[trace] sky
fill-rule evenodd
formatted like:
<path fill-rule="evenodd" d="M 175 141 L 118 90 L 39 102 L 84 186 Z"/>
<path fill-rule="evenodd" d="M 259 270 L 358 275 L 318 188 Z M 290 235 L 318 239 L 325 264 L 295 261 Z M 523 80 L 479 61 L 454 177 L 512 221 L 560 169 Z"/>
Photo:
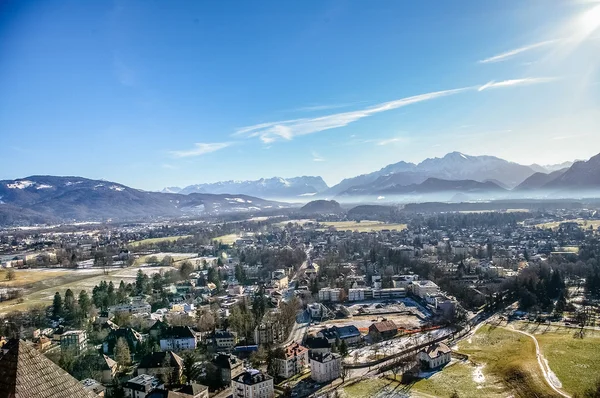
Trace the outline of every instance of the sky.
<path fill-rule="evenodd" d="M 524 164 L 551 164 L 590 157 L 600 152 L 600 2 L 547 0 L 407 1 L 191 1 L 8 0 L 0 4 L 0 180 L 37 175 L 66 175 L 109 180 L 148 190 L 233 179 L 242 180 L 278 176 L 321 175 L 330 186 L 344 178 L 370 172 L 401 160 L 415 162 L 457 151 L 472 155 L 492 155 Z"/>

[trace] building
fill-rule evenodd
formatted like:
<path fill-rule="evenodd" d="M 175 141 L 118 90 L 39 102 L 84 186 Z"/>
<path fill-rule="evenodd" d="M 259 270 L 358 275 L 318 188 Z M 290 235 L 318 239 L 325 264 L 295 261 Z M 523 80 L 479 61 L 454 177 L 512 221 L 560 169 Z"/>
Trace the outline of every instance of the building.
<path fill-rule="evenodd" d="M 232 379 L 236 377 L 243 372 L 243 368 L 242 361 L 235 356 L 221 353 L 216 355 L 212 362 L 218 370 L 221 380 L 222 386 L 230 387 Z"/>
<path fill-rule="evenodd" d="M 165 329 L 159 341 L 161 350 L 164 351 L 169 351 L 169 350 L 177 352 L 185 350 L 194 350 L 196 347 L 196 336 L 190 327 L 180 326 L 172 326 Z"/>
<path fill-rule="evenodd" d="M 348 345 L 352 345 L 359 344 L 362 340 L 362 336 L 360 332 L 356 326 L 352 325 L 349 325 L 340 327 L 334 326 L 333 328 L 335 329 L 337 337 L 340 341 L 344 341 Z"/>
<path fill-rule="evenodd" d="M 281 290 L 289 288 L 288 287 L 288 278 L 286 275 L 278 274 L 273 276 L 272 281 L 272 285 L 276 288 Z"/>
<path fill-rule="evenodd" d="M 52 344 L 52 340 L 49 338 L 45 336 L 41 336 L 34 339 L 35 348 L 42 352 L 49 348 Z"/>
<path fill-rule="evenodd" d="M 373 299 L 381 299 L 383 300 L 395 298 L 402 298 L 406 297 L 406 288 L 400 288 L 394 287 L 395 288 L 372 289 L 372 295 Z"/>
<path fill-rule="evenodd" d="M 152 313 L 150 304 L 143 300 L 134 300 L 130 303 L 127 303 L 115 305 L 108 308 L 109 315 L 122 314 L 129 314 L 133 315 L 138 314 L 148 314 Z"/>
<path fill-rule="evenodd" d="M 175 375 L 180 380 L 183 374 L 183 359 L 172 351 L 160 351 L 148 354 L 141 358 L 140 362 L 136 370 L 136 375 L 145 374 L 160 378 L 162 376 L 164 380 L 168 380 Z"/>
<path fill-rule="evenodd" d="M 100 367 L 101 372 L 102 370 L 101 383 L 108 384 L 112 383 L 113 379 L 117 372 L 118 368 L 118 363 L 109 357 L 103 354 L 100 354 L 99 361 Z"/>
<path fill-rule="evenodd" d="M 450 362 L 451 358 L 451 349 L 446 345 L 442 343 L 437 343 L 431 345 L 424 349 L 418 352 L 417 357 L 421 362 L 425 364 L 427 368 L 434 369 L 445 365 Z"/>
<path fill-rule="evenodd" d="M 149 393 L 160 385 L 160 381 L 156 377 L 149 375 L 144 374 L 140 374 L 126 382 L 123 387 L 125 393 L 125 397 L 130 398 L 145 398 L 148 393 Z"/>
<path fill-rule="evenodd" d="M 323 354 L 326 353 L 331 352 L 331 345 L 326 338 L 322 337 L 310 336 L 305 339 L 304 345 L 309 349 L 309 355 L 319 353 Z"/>
<path fill-rule="evenodd" d="M 338 302 L 340 301 L 342 289 L 338 288 L 324 288 L 319 290 L 318 295 L 319 301 L 326 302 Z"/>
<path fill-rule="evenodd" d="M 342 370 L 342 359 L 340 355 L 335 353 L 316 353 L 310 355 L 310 360 L 311 378 L 318 383 L 325 383 L 339 378 Z"/>
<path fill-rule="evenodd" d="M 278 343 L 284 340 L 286 336 L 284 336 L 284 331 L 282 327 L 279 323 L 267 321 L 262 323 L 255 328 L 254 335 L 254 342 L 257 344 L 269 344 Z"/>
<path fill-rule="evenodd" d="M 242 373 L 233 379 L 232 380 L 232 388 L 233 398 L 274 398 L 274 393 L 273 378 L 267 374 L 265 374 L 258 370 L 251 369 Z"/>
<path fill-rule="evenodd" d="M 379 322 L 373 323 L 369 328 L 369 332 L 368 334 L 372 341 L 379 341 L 388 339 L 392 338 L 397 334 L 398 328 L 396 324 L 393 321 L 386 320 Z"/>
<path fill-rule="evenodd" d="M 98 398 L 96 394 L 88 390 L 78 381 L 45 356 L 35 349 L 33 345 L 23 340 L 17 339 L 10 339 L 0 349 L 0 397 L 55 398 Z"/>
<path fill-rule="evenodd" d="M 433 282 L 429 280 L 416 280 L 412 282 L 412 286 L 413 294 L 423 299 L 425 298 L 427 294 L 432 295 L 439 293 L 439 287 Z"/>
<path fill-rule="evenodd" d="M 168 390 L 163 388 L 159 388 L 155 389 L 145 397 L 147 398 L 209 398 L 209 394 L 208 387 L 206 386 L 194 383 L 191 383 L 175 389 L 173 390 Z"/>
<path fill-rule="evenodd" d="M 77 355 L 86 350 L 87 346 L 87 335 L 86 331 L 80 330 L 74 330 L 63 333 L 60 338 L 61 348 L 61 352 L 71 351 Z"/>
<path fill-rule="evenodd" d="M 275 359 L 277 365 L 278 373 L 277 375 L 284 378 L 289 378 L 301 372 L 304 368 L 308 366 L 308 349 L 295 342 L 284 348 L 284 357 Z"/>
<path fill-rule="evenodd" d="M 212 340 L 213 344 L 218 351 L 231 351 L 237 342 L 237 336 L 235 332 L 224 330 L 215 330 L 209 338 Z"/>
<path fill-rule="evenodd" d="M 88 378 L 88 379 L 83 380 L 80 382 L 84 387 L 86 390 L 94 393 L 99 397 L 104 397 L 105 395 L 106 388 L 102 384 L 97 381 L 93 379 Z"/>
<path fill-rule="evenodd" d="M 127 343 L 131 352 L 134 353 L 138 345 L 142 343 L 143 340 L 141 334 L 135 330 L 131 328 L 120 328 L 116 330 L 111 330 L 108 335 L 105 339 L 103 343 L 103 353 L 105 354 L 112 355 L 114 351 L 114 348 L 117 342 L 122 337 Z"/>

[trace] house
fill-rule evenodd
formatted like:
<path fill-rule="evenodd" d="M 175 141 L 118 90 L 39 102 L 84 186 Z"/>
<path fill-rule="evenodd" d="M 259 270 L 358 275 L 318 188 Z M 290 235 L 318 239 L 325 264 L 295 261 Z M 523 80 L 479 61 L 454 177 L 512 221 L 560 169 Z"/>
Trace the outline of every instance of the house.
<path fill-rule="evenodd" d="M 112 355 L 114 351 L 114 348 L 119 338 L 123 338 L 128 344 L 130 350 L 133 354 L 135 351 L 137 346 L 142 343 L 143 339 L 140 333 L 133 329 L 128 327 L 126 328 L 120 328 L 116 330 L 112 330 L 105 339 L 103 343 L 103 353 L 105 354 Z"/>
<path fill-rule="evenodd" d="M 417 357 L 428 369 L 434 369 L 445 365 L 450 362 L 451 358 L 451 349 L 446 345 L 442 343 L 435 343 L 423 349 L 418 352 Z"/>
<path fill-rule="evenodd" d="M 161 350 L 166 351 L 171 350 L 177 352 L 185 350 L 194 350 L 196 347 L 196 338 L 195 334 L 190 327 L 182 326 L 172 326 L 165 329 L 159 341 Z"/>
<path fill-rule="evenodd" d="M 427 294 L 432 295 L 439 293 L 439 287 L 433 282 L 429 280 L 414 280 L 412 283 L 412 288 L 413 294 L 423 299 L 425 298 Z"/>
<path fill-rule="evenodd" d="M 93 379 L 87 378 L 89 379 L 85 379 L 80 382 L 84 387 L 86 390 L 94 393 L 99 397 L 104 397 L 105 395 L 106 388 L 102 384 L 97 381 Z"/>
<path fill-rule="evenodd" d="M 158 320 L 150 327 L 149 331 L 149 335 L 155 340 L 159 340 L 163 333 L 168 327 L 168 326 L 164 321 Z"/>
<path fill-rule="evenodd" d="M 228 354 L 218 353 L 212 361 L 212 363 L 217 369 L 219 373 L 221 380 L 222 385 L 227 387 L 231 385 L 231 380 L 243 372 L 243 368 L 242 361 L 236 357 Z"/>
<path fill-rule="evenodd" d="M 331 345 L 326 338 L 322 337 L 310 336 L 305 339 L 304 346 L 309 349 L 309 354 L 321 353 L 322 354 L 326 353 L 331 352 Z"/>
<path fill-rule="evenodd" d="M 41 336 L 34 339 L 35 348 L 42 352 L 49 348 L 52 344 L 52 340 L 49 338 L 45 336 Z"/>
<path fill-rule="evenodd" d="M 271 282 L 274 287 L 281 290 L 289 288 L 288 287 L 288 278 L 286 275 L 282 274 L 278 274 L 274 275 Z"/>
<path fill-rule="evenodd" d="M 63 333 L 60 338 L 61 348 L 61 352 L 72 351 L 76 356 L 87 349 L 87 335 L 86 331 L 80 330 L 74 330 Z"/>
<path fill-rule="evenodd" d="M 346 326 L 338 327 L 334 327 L 336 331 L 338 339 L 345 342 L 348 345 L 352 345 L 360 343 L 362 339 L 362 335 L 356 326 L 352 325 L 348 325 Z"/>
<path fill-rule="evenodd" d="M 281 324 L 274 322 L 268 321 L 262 323 L 255 328 L 254 335 L 254 342 L 257 344 L 271 344 L 280 342 L 285 339 L 284 331 Z"/>
<path fill-rule="evenodd" d="M 172 351 L 161 351 L 148 354 L 141 358 L 140 362 L 136 370 L 136 374 L 146 374 L 167 380 L 175 374 L 180 381 L 183 374 L 183 359 Z"/>
<path fill-rule="evenodd" d="M 85 389 L 83 385 L 40 352 L 36 350 L 32 344 L 20 339 L 10 339 L 0 349 L 0 396 L 5 397 L 60 398 L 97 398 L 96 394 Z"/>
<path fill-rule="evenodd" d="M 118 368 L 118 363 L 106 355 L 101 354 L 100 360 L 100 368 L 102 372 L 101 381 L 104 384 L 108 384 L 112 383 L 113 379 L 117 372 Z"/>
<path fill-rule="evenodd" d="M 325 383 L 339 378 L 342 370 L 342 359 L 340 355 L 335 353 L 314 353 L 309 356 L 311 373 L 311 378 L 318 383 Z"/>
<path fill-rule="evenodd" d="M 209 394 L 208 387 L 206 386 L 194 383 L 191 383 L 175 389 L 173 390 L 168 390 L 163 388 L 159 388 L 155 389 L 145 397 L 147 398 L 209 398 Z"/>
<path fill-rule="evenodd" d="M 322 329 L 317 333 L 317 337 L 320 337 L 326 339 L 329 344 L 335 344 L 338 337 L 337 336 L 337 332 L 334 326 L 330 328 L 326 328 Z"/>
<path fill-rule="evenodd" d="M 392 338 L 397 334 L 398 328 L 396 324 L 393 321 L 385 320 L 384 321 L 378 322 L 373 323 L 369 328 L 368 334 L 372 341 L 379 341 L 388 339 Z"/>
<path fill-rule="evenodd" d="M 125 397 L 130 398 L 145 398 L 147 394 L 156 388 L 158 388 L 161 383 L 160 383 L 159 379 L 153 376 L 144 374 L 140 374 L 126 382 L 123 387 L 125 393 Z"/>
<path fill-rule="evenodd" d="M 263 373 L 259 370 L 249 369 L 232 379 L 232 388 L 233 398 L 274 398 L 274 393 L 273 378 L 267 374 Z"/>
<path fill-rule="evenodd" d="M 139 314 L 148 314 L 152 313 L 150 304 L 145 301 L 146 300 L 134 300 L 130 303 L 125 303 L 112 306 L 108 307 L 109 316 L 116 314 L 128 314 L 132 315 Z"/>
<path fill-rule="evenodd" d="M 284 357 L 275 359 L 278 371 L 277 375 L 284 378 L 289 378 L 301 372 L 304 368 L 308 366 L 308 349 L 295 342 L 284 348 Z"/>
<path fill-rule="evenodd" d="M 237 342 L 237 336 L 235 332 L 228 331 L 224 330 L 216 330 L 210 335 L 209 339 L 211 339 L 214 346 L 218 351 L 231 351 Z"/>

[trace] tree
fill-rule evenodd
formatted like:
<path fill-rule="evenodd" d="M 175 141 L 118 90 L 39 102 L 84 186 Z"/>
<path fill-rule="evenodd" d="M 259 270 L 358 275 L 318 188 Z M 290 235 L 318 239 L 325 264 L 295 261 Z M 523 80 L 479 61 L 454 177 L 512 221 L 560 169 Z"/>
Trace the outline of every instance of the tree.
<path fill-rule="evenodd" d="M 59 292 L 56 292 L 53 299 L 52 312 L 53 318 L 58 318 L 62 315 L 63 309 L 62 304 L 62 300 L 61 296 Z"/>
<path fill-rule="evenodd" d="M 129 364 L 131 359 L 131 355 L 128 343 L 126 341 L 122 336 L 117 341 L 114 349 L 115 353 L 115 359 L 119 366 L 124 367 Z"/>
<path fill-rule="evenodd" d="M 194 374 L 194 366 L 198 358 L 197 357 L 194 351 L 188 351 L 183 354 L 183 374 L 185 378 L 185 382 L 188 383 L 192 382 Z"/>
<path fill-rule="evenodd" d="M 92 305 L 91 300 L 86 290 L 81 290 L 79 294 L 78 301 L 79 308 L 83 316 L 84 317 L 88 317 Z"/>
<path fill-rule="evenodd" d="M 162 258 L 161 263 L 162 266 L 170 266 L 172 265 L 174 261 L 172 257 L 168 255 L 167 255 Z"/>
<path fill-rule="evenodd" d="M 342 383 L 344 383 L 346 378 L 349 376 L 350 372 L 350 368 L 346 367 L 347 366 L 342 365 L 340 373 L 340 377 L 342 378 Z"/>
<path fill-rule="evenodd" d="M 191 262 L 187 261 L 186 261 L 184 262 L 183 262 L 180 268 L 179 272 L 182 279 L 187 279 L 192 272 L 194 271 L 194 267 Z"/>
<path fill-rule="evenodd" d="M 279 375 L 279 363 L 278 359 L 285 359 L 285 350 L 281 347 L 277 347 L 277 348 L 267 351 L 266 361 L 267 363 L 267 373 L 273 376 Z"/>
<path fill-rule="evenodd" d="M 71 289 L 67 289 L 65 293 L 64 302 L 64 309 L 67 314 L 69 314 L 73 312 L 75 307 L 75 300 L 74 295 Z"/>
<path fill-rule="evenodd" d="M 349 353 L 348 352 L 348 348 L 346 342 L 343 340 L 342 340 L 339 346 L 339 352 L 342 357 L 347 357 Z"/>
<path fill-rule="evenodd" d="M 12 280 L 16 279 L 16 273 L 14 269 L 15 268 L 9 268 L 6 275 L 6 280 L 12 281 Z"/>

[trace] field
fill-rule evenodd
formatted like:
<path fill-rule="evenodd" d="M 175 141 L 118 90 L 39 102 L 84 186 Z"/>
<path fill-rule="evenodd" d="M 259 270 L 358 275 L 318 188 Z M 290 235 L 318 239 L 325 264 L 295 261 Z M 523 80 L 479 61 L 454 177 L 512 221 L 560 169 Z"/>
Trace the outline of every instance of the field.
<path fill-rule="evenodd" d="M 182 238 L 187 238 L 193 235 L 181 235 L 179 236 L 164 237 L 158 238 L 151 238 L 138 241 L 131 242 L 129 245 L 133 247 L 134 247 L 146 244 L 154 244 L 162 242 L 170 242 L 175 241 Z"/>
<path fill-rule="evenodd" d="M 69 271 L 63 270 L 54 270 L 50 269 L 44 270 L 38 270 L 42 272 L 39 272 L 26 269 L 23 270 L 15 269 L 15 279 L 11 281 L 6 280 L 6 276 L 8 272 L 7 270 L 0 270 L 0 288 L 5 287 L 20 287 L 28 285 L 48 279 L 56 278 L 64 275 L 68 275 Z"/>
<path fill-rule="evenodd" d="M 600 344 L 600 330 L 586 330 L 583 339 L 575 336 L 577 329 L 563 327 L 540 325 L 524 322 L 515 324 L 515 328 L 534 334 L 540 346 L 542 353 L 547 360 L 550 367 L 561 382 L 563 390 L 571 394 L 582 394 L 586 388 L 592 387 L 596 379 L 593 375 L 600 375 L 600 359 L 598 355 Z"/>
<path fill-rule="evenodd" d="M 214 240 L 222 242 L 224 244 L 228 245 L 232 245 L 234 242 L 242 236 L 239 234 L 232 233 L 232 234 L 223 235 L 218 237 L 214 238 Z"/>
<path fill-rule="evenodd" d="M 0 314 L 17 310 L 21 311 L 33 306 L 41 304 L 47 305 L 51 304 L 55 292 L 59 292 L 63 295 L 66 290 L 70 289 L 77 295 L 79 291 L 86 289 L 91 292 L 92 288 L 103 280 L 111 281 L 118 286 L 121 280 L 127 283 L 134 283 L 137 271 L 141 269 L 147 274 L 151 274 L 173 268 L 169 267 L 131 267 L 129 268 L 120 268 L 110 271 L 105 275 L 102 270 L 92 269 L 70 270 L 62 270 L 58 271 L 45 269 L 27 270 L 22 270 L 19 272 L 30 272 L 38 275 L 30 279 L 37 279 L 37 281 L 30 284 L 23 297 L 23 301 L 19 303 L 17 300 L 13 300 L 0 303 Z"/>
<path fill-rule="evenodd" d="M 319 224 L 329 227 L 333 227 L 339 230 L 349 230 L 361 232 L 380 231 L 384 229 L 393 230 L 402 230 L 406 228 L 406 224 L 389 224 L 378 221 L 374 221 L 364 220 L 359 222 L 353 221 L 329 222 L 322 222 Z"/>
<path fill-rule="evenodd" d="M 568 222 L 576 222 L 584 228 L 589 228 L 591 225 L 594 229 L 598 229 L 600 226 L 600 220 L 590 220 L 576 219 L 567 220 L 554 222 L 545 223 L 534 225 L 538 228 L 551 229 L 557 229 L 561 223 Z"/>
<path fill-rule="evenodd" d="M 546 383 L 537 361 L 534 341 L 530 337 L 506 329 L 488 326 L 482 326 L 472 338 L 459 342 L 458 351 L 465 354 L 469 355 L 469 361 L 463 361 L 451 364 L 442 371 L 434 374 L 430 377 L 419 381 L 414 385 L 413 390 L 424 394 L 445 397 L 450 395 L 455 389 L 460 397 L 504 397 L 508 396 L 521 397 L 549 397 L 557 395 Z"/>

